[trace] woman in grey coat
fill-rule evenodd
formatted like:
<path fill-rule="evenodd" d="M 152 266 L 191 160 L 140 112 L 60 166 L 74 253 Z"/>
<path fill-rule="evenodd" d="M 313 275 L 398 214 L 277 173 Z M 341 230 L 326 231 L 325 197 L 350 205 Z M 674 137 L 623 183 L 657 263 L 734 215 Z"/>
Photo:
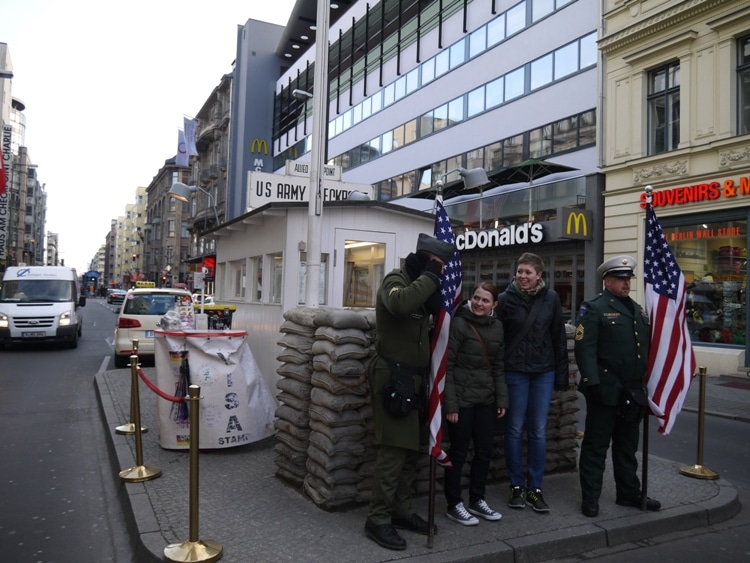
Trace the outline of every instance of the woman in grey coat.
<path fill-rule="evenodd" d="M 474 288 L 471 298 L 457 309 L 451 322 L 443 405 L 446 416 L 450 447 L 448 454 L 452 467 L 445 470 L 445 492 L 448 518 L 460 524 L 469 526 L 478 524 L 477 516 L 490 521 L 499 520 L 502 515 L 489 507 L 485 500 L 485 487 L 493 450 L 495 421 L 505 415 L 508 399 L 504 370 L 504 337 L 502 324 L 492 314 L 497 302 L 498 290 L 492 283 L 484 282 Z M 472 441 L 474 445 L 474 457 L 471 465 L 468 508 L 464 506 L 461 491 L 462 470 Z"/>

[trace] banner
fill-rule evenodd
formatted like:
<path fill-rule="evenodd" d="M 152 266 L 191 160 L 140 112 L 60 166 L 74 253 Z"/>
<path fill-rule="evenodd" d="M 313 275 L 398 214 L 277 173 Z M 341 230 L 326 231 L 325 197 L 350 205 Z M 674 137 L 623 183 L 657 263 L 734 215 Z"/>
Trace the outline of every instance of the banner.
<path fill-rule="evenodd" d="M 194 120 L 184 116 L 184 131 L 186 146 L 187 154 L 190 156 L 197 156 L 198 153 L 195 142 L 196 140 L 196 134 L 197 122 Z"/>
<path fill-rule="evenodd" d="M 175 159 L 175 164 L 178 166 L 189 166 L 189 156 L 187 150 L 184 133 L 182 130 L 178 130 L 178 146 L 177 153 Z"/>

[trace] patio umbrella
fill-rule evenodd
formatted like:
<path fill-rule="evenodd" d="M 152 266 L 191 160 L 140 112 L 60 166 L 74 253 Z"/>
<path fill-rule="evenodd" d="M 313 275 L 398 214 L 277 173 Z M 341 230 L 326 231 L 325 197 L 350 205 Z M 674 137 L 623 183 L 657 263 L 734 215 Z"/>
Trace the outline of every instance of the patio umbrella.
<path fill-rule="evenodd" d="M 532 212 L 532 188 L 534 180 L 549 175 L 557 173 L 578 170 L 577 168 L 545 160 L 537 159 L 532 158 L 516 164 L 507 167 L 495 173 L 491 173 L 489 177 L 492 182 L 498 185 L 504 185 L 522 182 L 529 182 L 529 221 L 531 220 Z"/>

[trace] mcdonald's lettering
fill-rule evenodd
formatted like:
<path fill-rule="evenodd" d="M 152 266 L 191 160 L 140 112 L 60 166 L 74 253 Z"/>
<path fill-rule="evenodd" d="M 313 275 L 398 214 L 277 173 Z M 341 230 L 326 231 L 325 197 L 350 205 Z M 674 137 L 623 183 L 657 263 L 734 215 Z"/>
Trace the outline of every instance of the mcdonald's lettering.
<path fill-rule="evenodd" d="M 255 171 L 261 172 L 263 170 L 264 164 L 265 164 L 263 159 L 261 158 L 255 158 L 254 161 L 253 166 Z"/>
<path fill-rule="evenodd" d="M 543 238 L 543 228 L 541 224 L 537 223 L 526 223 L 521 225 L 512 225 L 499 230 L 470 231 L 460 234 L 456 237 L 456 245 L 459 250 L 467 250 L 511 246 L 541 242 Z"/>
<path fill-rule="evenodd" d="M 266 140 L 262 139 L 254 138 L 251 144 L 250 151 L 252 153 L 261 153 L 268 156 L 268 145 Z"/>

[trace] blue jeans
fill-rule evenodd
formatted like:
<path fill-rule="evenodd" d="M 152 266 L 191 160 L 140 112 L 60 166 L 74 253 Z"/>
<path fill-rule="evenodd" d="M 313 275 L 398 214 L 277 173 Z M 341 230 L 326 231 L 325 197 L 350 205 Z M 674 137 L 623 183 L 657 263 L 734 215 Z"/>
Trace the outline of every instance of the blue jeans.
<path fill-rule="evenodd" d="M 506 464 L 512 487 L 518 486 L 529 489 L 542 488 L 546 449 L 546 426 L 554 385 L 554 371 L 539 373 L 529 373 L 514 371 L 506 371 L 506 381 L 509 397 L 509 405 L 505 419 L 505 439 L 504 443 Z M 527 479 L 523 475 L 522 436 L 525 428 L 528 446 L 527 457 Z"/>

